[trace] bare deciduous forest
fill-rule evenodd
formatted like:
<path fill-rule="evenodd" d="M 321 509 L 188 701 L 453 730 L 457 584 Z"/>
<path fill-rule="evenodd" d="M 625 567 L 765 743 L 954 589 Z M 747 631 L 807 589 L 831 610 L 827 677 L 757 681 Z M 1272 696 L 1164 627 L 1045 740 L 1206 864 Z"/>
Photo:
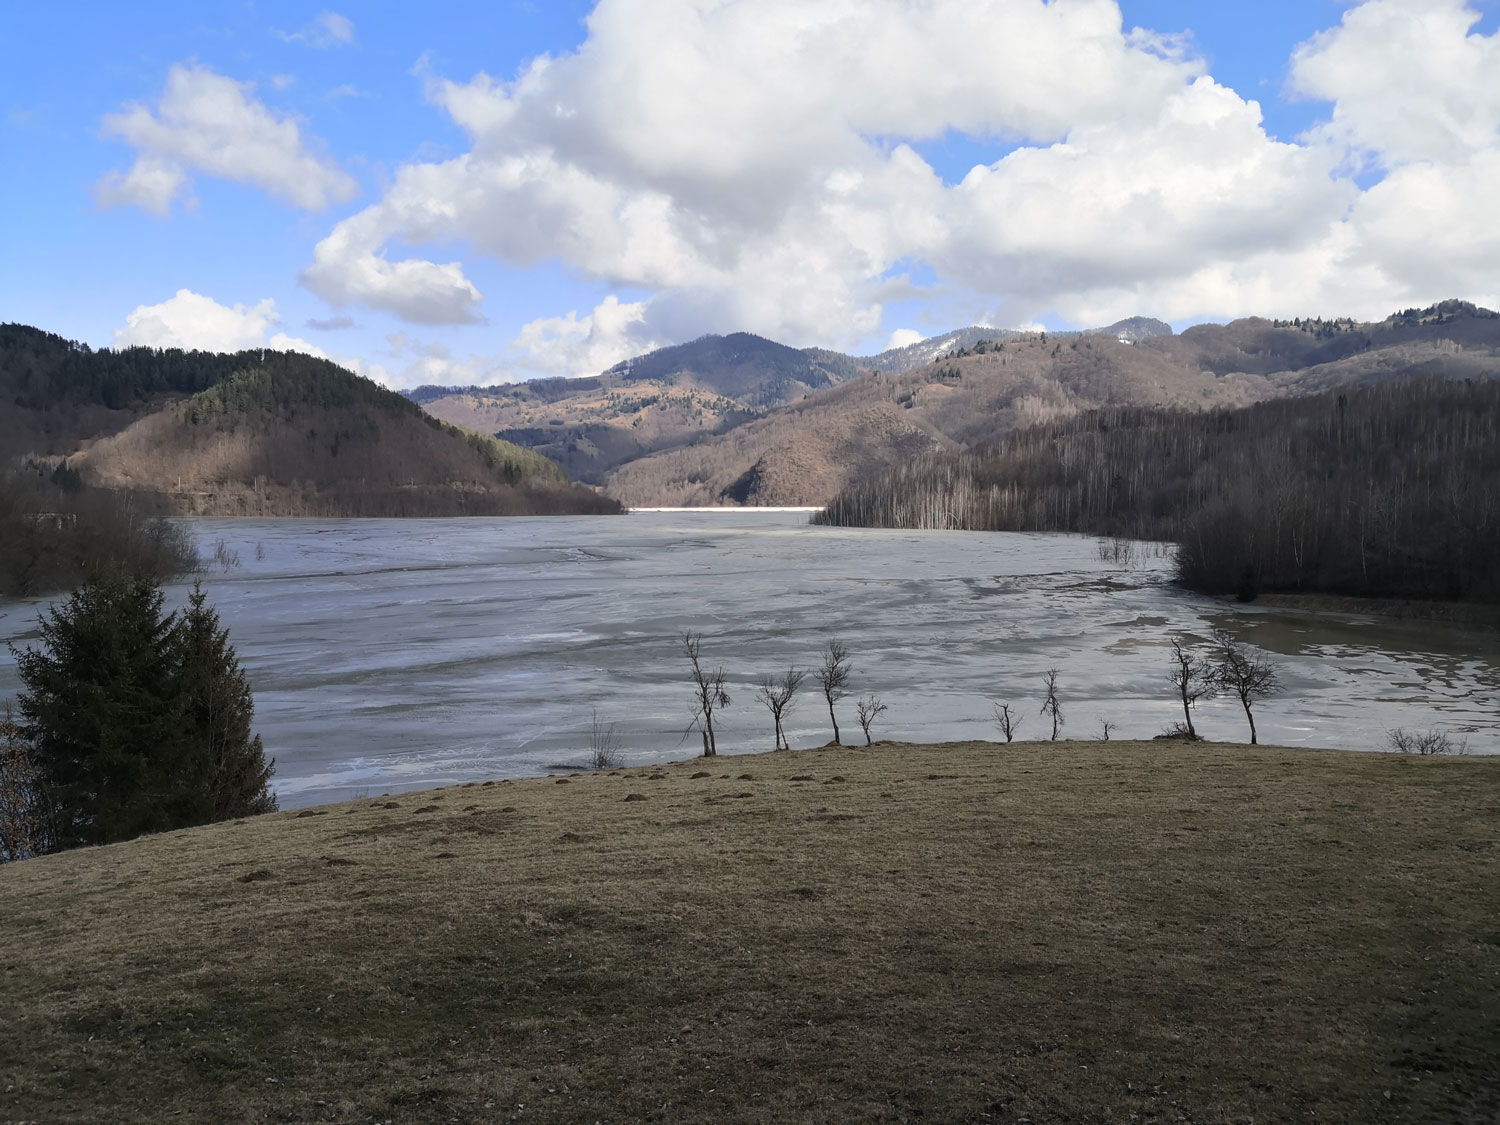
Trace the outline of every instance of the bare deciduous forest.
<path fill-rule="evenodd" d="M 98 571 L 119 568 L 161 580 L 190 571 L 198 561 L 189 537 L 178 526 L 149 515 L 129 500 L 104 492 L 64 486 L 42 475 L 38 467 L 0 474 L 0 597 L 33 596 L 76 586 Z"/>
<path fill-rule="evenodd" d="M 1022 531 L 1067 531 L 1177 542 L 1179 579 L 1192 589 L 1247 598 L 1273 591 L 1500 602 L 1500 382 L 1417 378 L 1209 413 L 1129 407 L 1103 409 L 1010 433 L 996 443 L 955 455 L 932 455 L 842 491 L 819 519 L 836 525 Z"/>

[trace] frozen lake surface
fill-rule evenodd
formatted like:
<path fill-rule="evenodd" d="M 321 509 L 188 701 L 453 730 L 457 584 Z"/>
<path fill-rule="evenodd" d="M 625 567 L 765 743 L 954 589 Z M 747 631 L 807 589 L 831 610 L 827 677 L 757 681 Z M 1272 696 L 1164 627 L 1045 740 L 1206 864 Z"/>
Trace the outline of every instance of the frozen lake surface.
<path fill-rule="evenodd" d="M 1256 709 L 1262 742 L 1383 749 L 1388 728 L 1439 728 L 1467 738 L 1473 752 L 1500 753 L 1500 635 L 1494 630 L 1238 607 L 1172 589 L 1161 557 L 1127 569 L 1099 560 L 1094 539 L 1066 536 L 838 529 L 807 526 L 805 513 L 683 513 L 571 518 L 386 521 L 235 520 L 192 523 L 205 558 L 220 539 L 241 563 L 204 579 L 256 691 L 257 727 L 278 763 L 275 786 L 284 808 L 475 779 L 529 775 L 584 758 L 591 708 L 617 725 L 632 764 L 697 754 L 679 634 L 698 630 L 708 662 L 728 668 L 733 702 L 722 718 L 721 753 L 771 749 L 770 717 L 752 698 L 761 675 L 815 663 L 824 640 L 837 634 L 853 651 L 855 694 L 877 692 L 888 705 L 875 736 L 917 741 L 997 738 L 991 702 L 1010 701 L 1023 715 L 1022 739 L 1049 734 L 1038 711 L 1044 670 L 1059 667 L 1067 737 L 1094 738 L 1107 718 L 1119 739 L 1151 737 L 1180 716 L 1166 682 L 1168 642 L 1175 634 L 1203 640 L 1217 624 L 1278 656 L 1284 692 Z M 831 737 L 822 700 L 807 690 L 787 726 L 793 746 L 815 746 Z M 1206 738 L 1243 741 L 1249 736 L 1236 702 L 1201 703 L 1195 721 Z M 0 640 L 28 644 L 42 602 L 0 602 Z M 0 650 L 0 700 L 17 694 L 14 660 Z M 859 740 L 852 697 L 840 706 L 845 741 Z"/>

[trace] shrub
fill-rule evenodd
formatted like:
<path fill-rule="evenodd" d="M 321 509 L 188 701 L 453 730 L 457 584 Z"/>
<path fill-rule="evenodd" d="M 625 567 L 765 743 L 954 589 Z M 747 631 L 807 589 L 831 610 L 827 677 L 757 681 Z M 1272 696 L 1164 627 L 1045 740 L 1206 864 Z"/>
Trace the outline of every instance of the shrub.
<path fill-rule="evenodd" d="M 1429 731 L 1409 731 L 1403 728 L 1397 728 L 1388 732 L 1388 745 L 1393 751 L 1403 754 L 1422 756 L 1460 756 L 1468 754 L 1468 744 L 1466 739 L 1454 740 L 1445 733 L 1434 729 Z"/>

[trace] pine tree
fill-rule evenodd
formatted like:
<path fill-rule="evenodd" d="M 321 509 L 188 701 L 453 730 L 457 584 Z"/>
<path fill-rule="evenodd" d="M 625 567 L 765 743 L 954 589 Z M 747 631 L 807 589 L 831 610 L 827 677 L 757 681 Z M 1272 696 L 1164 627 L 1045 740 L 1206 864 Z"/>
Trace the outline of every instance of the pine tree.
<path fill-rule="evenodd" d="M 196 582 L 178 629 L 178 662 L 186 746 L 185 762 L 191 763 L 194 774 L 189 792 L 195 804 L 195 824 L 275 811 L 278 803 L 267 787 L 276 763 L 266 760 L 260 737 L 251 731 L 254 707 L 251 689 L 215 610 L 208 606 L 200 583 Z"/>
<path fill-rule="evenodd" d="M 174 757 L 181 717 L 173 660 L 162 658 L 174 649 L 175 614 L 164 614 L 162 590 L 150 579 L 111 575 L 95 578 L 38 620 L 42 648 L 17 652 L 18 670 L 27 689 L 19 698 L 19 711 L 49 798 L 51 843 L 58 849 L 111 842 L 177 826 L 172 819 Z"/>
<path fill-rule="evenodd" d="M 266 787 L 275 764 L 266 762 L 260 738 L 252 734 L 253 702 L 248 684 L 217 615 L 196 586 L 183 614 L 165 613 L 162 591 L 152 579 L 112 575 L 96 577 L 39 621 L 41 648 L 17 652 L 17 665 L 26 689 L 19 699 L 20 713 L 47 799 L 49 845 L 57 849 L 119 841 L 145 834 L 274 810 L 277 802 Z"/>

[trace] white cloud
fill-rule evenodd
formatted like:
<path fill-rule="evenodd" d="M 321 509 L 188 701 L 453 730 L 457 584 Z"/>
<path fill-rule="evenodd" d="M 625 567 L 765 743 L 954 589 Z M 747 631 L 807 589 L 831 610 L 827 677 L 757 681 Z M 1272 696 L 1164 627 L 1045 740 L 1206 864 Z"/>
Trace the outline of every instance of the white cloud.
<path fill-rule="evenodd" d="M 530 374 L 575 376 L 594 375 L 623 360 L 662 345 L 649 336 L 645 320 L 646 303 L 622 303 L 612 294 L 581 319 L 574 310 L 565 316 L 534 320 L 524 326 L 511 346 L 516 365 Z"/>
<path fill-rule="evenodd" d="M 1018 323 L 1051 312 L 1089 324 L 1139 312 L 1180 318 L 1278 310 L 1381 311 L 1402 303 L 1477 292 L 1497 239 L 1496 220 L 1482 202 L 1500 107 L 1495 38 L 1469 35 L 1477 14 L 1460 0 L 1367 0 L 1295 54 L 1292 87 L 1331 104 L 1326 126 L 1292 144 L 1266 135 L 1259 105 L 1212 80 L 1184 41 L 1124 27 L 1116 0 L 829 0 L 814 6 L 795 0 L 600 0 L 576 53 L 537 59 L 509 83 L 481 73 L 465 83 L 434 77 L 419 63 L 429 98 L 471 136 L 471 150 L 455 159 L 402 166 L 378 202 L 339 224 L 317 246 L 302 282 L 334 304 L 364 303 L 423 324 L 480 320 L 483 297 L 460 261 L 388 260 L 390 248 L 455 243 L 516 267 L 556 260 L 580 277 L 649 294 L 646 299 L 530 323 L 513 344 L 517 356 L 543 370 L 583 371 L 624 348 L 743 328 L 792 343 L 849 343 L 878 332 L 897 272 L 924 263 L 951 299 L 991 310 L 995 323 Z M 918 153 L 919 142 L 953 132 L 1015 149 L 949 184 Z M 1350 153 L 1376 153 L 1390 174 L 1363 192 L 1350 174 Z"/>
<path fill-rule="evenodd" d="M 350 19 L 336 12 L 326 10 L 319 13 L 307 26 L 296 32 L 275 32 L 281 39 L 317 49 L 351 45 L 355 40 L 354 24 Z"/>
<path fill-rule="evenodd" d="M 1482 15 L 1463 0 L 1371 0 L 1347 10 L 1340 26 L 1321 33 L 1295 51 L 1289 82 L 1291 90 L 1304 96 L 1335 103 L 1330 121 L 1314 132 L 1317 138 L 1345 145 L 1388 166 L 1417 161 L 1452 162 L 1496 145 L 1500 128 L 1500 36 L 1468 34 Z"/>
<path fill-rule="evenodd" d="M 165 89 L 155 110 L 137 103 L 103 119 L 104 133 L 133 145 L 139 155 L 128 172 L 112 171 L 95 184 L 95 197 L 102 206 L 129 204 L 163 215 L 189 186 L 191 173 L 197 172 L 261 188 L 277 198 L 312 211 L 352 198 L 358 191 L 356 182 L 329 160 L 308 150 L 296 120 L 277 116 L 252 95 L 253 86 L 222 76 L 203 66 L 176 64 L 169 71 Z"/>
<path fill-rule="evenodd" d="M 337 225 L 331 234 L 316 245 L 313 262 L 301 273 L 301 282 L 335 306 L 359 303 L 388 310 L 412 322 L 434 324 L 476 323 L 484 319 L 477 309 L 483 296 L 465 276 L 460 263 L 437 264 L 420 258 L 389 262 L 381 249 L 387 237 L 381 233 L 383 211 L 371 208 Z M 415 165 L 402 169 L 401 178 L 409 181 L 430 178 L 434 165 Z M 412 226 L 421 225 L 421 198 L 413 198 Z M 437 213 L 447 208 L 445 202 L 435 195 L 428 201 Z M 441 224 L 434 222 L 427 227 L 436 234 Z"/>
<path fill-rule="evenodd" d="M 125 326 L 114 333 L 114 345 L 118 348 L 133 346 L 229 352 L 259 347 L 264 345 L 266 334 L 277 322 L 275 302 L 269 297 L 252 306 L 240 304 L 224 306 L 210 298 L 184 288 L 160 304 L 139 306 L 127 316 Z"/>
<path fill-rule="evenodd" d="M 904 328 L 892 332 L 885 346 L 885 350 L 894 350 L 906 347 L 920 342 L 926 338 L 923 333 L 912 329 Z"/>

